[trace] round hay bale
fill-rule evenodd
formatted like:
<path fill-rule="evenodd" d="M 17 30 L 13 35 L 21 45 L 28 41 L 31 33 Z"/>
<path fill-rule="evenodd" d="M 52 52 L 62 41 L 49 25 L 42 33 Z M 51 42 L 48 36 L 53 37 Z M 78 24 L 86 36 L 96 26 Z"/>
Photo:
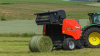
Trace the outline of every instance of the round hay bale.
<path fill-rule="evenodd" d="M 53 44 L 51 38 L 47 36 L 34 36 L 36 37 L 32 37 L 29 42 L 29 49 L 33 52 L 50 52 L 52 50 Z"/>
<path fill-rule="evenodd" d="M 34 46 L 33 42 L 34 44 L 34 37 L 32 37 L 29 42 L 29 49 L 33 52 L 35 52 Z M 36 35 L 35 37 L 37 37 Z"/>

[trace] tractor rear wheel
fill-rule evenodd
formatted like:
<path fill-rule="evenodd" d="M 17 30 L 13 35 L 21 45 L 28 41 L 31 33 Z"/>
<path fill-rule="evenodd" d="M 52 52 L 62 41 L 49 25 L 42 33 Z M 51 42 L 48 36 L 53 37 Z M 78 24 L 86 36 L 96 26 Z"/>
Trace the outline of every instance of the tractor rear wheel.
<path fill-rule="evenodd" d="M 53 44 L 51 38 L 47 36 L 35 36 L 31 38 L 29 42 L 29 49 L 33 52 L 50 52 L 52 50 L 53 46 Z"/>
<path fill-rule="evenodd" d="M 66 38 L 63 43 L 63 49 L 68 50 L 74 50 L 75 48 L 75 40 L 72 38 Z"/>
<path fill-rule="evenodd" d="M 90 28 L 84 32 L 83 37 L 84 44 L 86 47 L 93 48 L 99 48 L 100 46 L 100 28 L 95 27 L 91 27 L 93 28 Z"/>

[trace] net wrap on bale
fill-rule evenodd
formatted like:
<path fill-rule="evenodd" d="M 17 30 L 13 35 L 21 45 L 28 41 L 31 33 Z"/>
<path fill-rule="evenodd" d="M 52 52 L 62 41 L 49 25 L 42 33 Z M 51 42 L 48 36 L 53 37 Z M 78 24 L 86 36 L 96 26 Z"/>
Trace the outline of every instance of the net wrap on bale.
<path fill-rule="evenodd" d="M 53 44 L 51 38 L 47 36 L 35 36 L 31 38 L 29 42 L 29 49 L 33 52 L 50 52 L 52 50 Z"/>

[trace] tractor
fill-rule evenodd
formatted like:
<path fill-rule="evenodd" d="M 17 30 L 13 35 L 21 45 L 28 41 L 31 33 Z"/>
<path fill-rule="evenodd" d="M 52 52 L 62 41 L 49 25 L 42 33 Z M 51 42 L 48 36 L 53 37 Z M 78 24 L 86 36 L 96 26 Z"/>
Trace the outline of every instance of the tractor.
<path fill-rule="evenodd" d="M 81 38 L 83 39 L 84 45 L 85 47 L 92 48 L 99 48 L 100 46 L 100 12 L 96 12 L 92 13 L 88 13 L 89 17 L 90 24 L 83 27 L 82 30 Z"/>
<path fill-rule="evenodd" d="M 76 48 L 74 47 L 83 48 L 83 45 L 81 37 L 81 26 L 78 22 L 77 20 L 69 19 L 64 19 L 66 18 L 66 14 L 64 10 L 55 10 L 53 11 L 49 11 L 40 13 L 36 13 L 33 15 L 37 15 L 36 22 L 37 25 L 43 25 L 43 36 L 35 36 L 30 39 L 29 44 L 29 49 L 33 52 L 49 52 L 56 49 L 63 48 L 65 50 L 73 50 Z"/>

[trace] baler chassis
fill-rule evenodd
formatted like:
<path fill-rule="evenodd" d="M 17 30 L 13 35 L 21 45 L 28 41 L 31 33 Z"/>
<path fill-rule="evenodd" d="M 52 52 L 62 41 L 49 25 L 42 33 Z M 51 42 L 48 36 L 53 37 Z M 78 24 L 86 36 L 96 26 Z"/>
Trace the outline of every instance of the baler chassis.
<path fill-rule="evenodd" d="M 39 40 L 37 36 L 37 39 L 36 37 L 31 39 L 29 45 L 30 50 L 34 52 L 34 50 L 37 51 L 43 52 L 41 51 L 46 52 L 47 52 L 51 50 L 55 50 L 56 49 L 61 48 L 69 50 L 74 50 L 76 46 L 80 48 L 84 48 L 83 47 L 80 37 L 76 39 L 72 38 L 74 37 L 69 34 L 62 34 L 65 33 L 62 29 L 63 29 L 64 25 L 63 27 L 63 22 L 66 17 L 65 11 L 63 10 L 54 10 L 56 11 L 51 11 L 40 13 L 35 13 L 35 15 L 37 15 L 36 21 L 37 25 L 43 25 L 43 35 L 45 36 L 39 37 Z M 46 38 L 47 37 L 49 39 L 50 37 L 51 41 L 50 43 L 52 42 L 52 45 L 51 43 L 50 45 L 48 41 L 50 40 L 46 41 L 48 42 L 42 41 L 45 43 L 41 46 L 46 46 L 47 47 L 42 48 L 42 47 L 40 49 L 38 45 L 42 45 L 37 43 L 39 42 L 37 41 L 39 41 L 45 37 Z M 77 24 L 78 26 L 79 25 L 77 21 L 73 20 L 70 21 L 75 22 L 76 22 L 76 24 L 75 28 L 77 25 L 77 28 L 78 28 Z M 74 29 L 70 28 L 72 29 L 69 28 L 66 28 L 66 30 L 74 31 Z M 34 46 L 33 43 L 34 41 L 34 44 L 38 44 L 36 45 L 38 47 L 32 47 Z M 78 30 L 80 33 L 80 30 L 78 29 L 75 30 Z M 48 47 L 47 44 L 49 44 Z M 52 48 L 55 47 L 54 49 Z"/>

